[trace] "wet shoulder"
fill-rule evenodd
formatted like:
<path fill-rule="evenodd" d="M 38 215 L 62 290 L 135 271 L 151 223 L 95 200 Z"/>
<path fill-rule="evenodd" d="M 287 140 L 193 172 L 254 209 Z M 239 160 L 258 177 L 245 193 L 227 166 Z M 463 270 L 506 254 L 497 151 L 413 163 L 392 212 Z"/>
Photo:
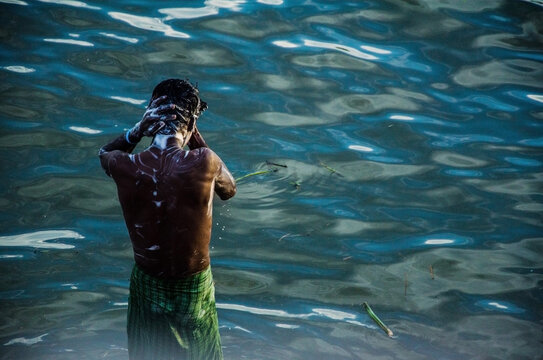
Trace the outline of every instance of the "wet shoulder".
<path fill-rule="evenodd" d="M 196 149 L 190 151 L 190 155 L 201 165 L 211 169 L 212 168 L 217 166 L 219 158 L 212 149 L 207 148 L 204 147 Z"/>
<path fill-rule="evenodd" d="M 104 163 L 106 172 L 113 177 L 120 177 L 129 174 L 133 171 L 134 160 L 133 159 L 133 155 L 128 153 L 117 150 L 107 153 L 107 157 Z"/>

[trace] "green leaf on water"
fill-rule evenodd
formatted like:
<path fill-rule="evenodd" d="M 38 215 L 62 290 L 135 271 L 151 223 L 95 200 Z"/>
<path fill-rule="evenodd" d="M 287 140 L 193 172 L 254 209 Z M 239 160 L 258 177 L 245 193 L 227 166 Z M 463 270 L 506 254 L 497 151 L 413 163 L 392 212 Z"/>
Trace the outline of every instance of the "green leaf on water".
<path fill-rule="evenodd" d="M 327 169 L 329 171 L 334 174 L 338 174 L 337 175 L 342 177 L 344 176 L 335 169 L 329 166 L 322 162 L 320 162 L 320 165 Z"/>
<path fill-rule="evenodd" d="M 298 181 L 291 181 L 290 184 L 294 186 L 297 190 L 300 189 L 302 183 L 301 180 L 296 180 Z"/>
<path fill-rule="evenodd" d="M 373 311 L 367 302 L 364 302 L 363 305 L 366 311 L 373 321 L 377 323 L 378 326 L 386 332 L 389 337 L 393 337 L 393 332 L 385 325 Z"/>
<path fill-rule="evenodd" d="M 261 175 L 266 174 L 272 172 L 274 172 L 274 170 L 262 170 L 264 171 L 259 171 L 248 174 L 245 175 L 235 179 L 236 183 L 237 182 L 243 179 L 253 176 Z"/>

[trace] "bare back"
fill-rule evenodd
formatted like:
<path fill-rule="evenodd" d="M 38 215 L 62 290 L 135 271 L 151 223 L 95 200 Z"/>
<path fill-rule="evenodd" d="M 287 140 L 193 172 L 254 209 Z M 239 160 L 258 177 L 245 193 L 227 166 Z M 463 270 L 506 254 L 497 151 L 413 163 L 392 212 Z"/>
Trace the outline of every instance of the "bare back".
<path fill-rule="evenodd" d="M 210 264 L 209 245 L 211 234 L 213 197 L 214 191 L 223 199 L 227 199 L 235 194 L 235 184 L 230 174 L 219 157 L 209 148 L 203 147 L 188 151 L 172 144 L 164 149 L 154 146 L 138 154 L 116 151 L 110 152 L 103 163 L 104 169 L 111 174 L 117 185 L 119 198 L 132 243 L 136 263 L 149 273 L 160 277 L 171 278 L 181 277 L 202 271 Z"/>

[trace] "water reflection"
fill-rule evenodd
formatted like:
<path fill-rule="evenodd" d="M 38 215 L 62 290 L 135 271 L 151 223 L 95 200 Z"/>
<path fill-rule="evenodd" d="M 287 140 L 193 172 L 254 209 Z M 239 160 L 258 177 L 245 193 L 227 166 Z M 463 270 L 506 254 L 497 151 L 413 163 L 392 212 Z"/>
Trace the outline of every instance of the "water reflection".
<path fill-rule="evenodd" d="M 138 43 L 139 40 L 138 39 L 129 37 L 121 36 L 118 35 L 113 33 L 100 32 L 100 36 L 101 35 L 119 40 L 134 44 L 137 43 Z"/>
<path fill-rule="evenodd" d="M 60 239 L 82 239 L 85 237 L 75 231 L 67 230 L 48 230 L 44 231 L 40 231 L 18 235 L 0 236 L 0 247 L 30 247 L 40 249 L 71 249 L 75 247 L 74 245 L 57 242 L 51 242 L 49 241 Z"/>
<path fill-rule="evenodd" d="M 0 339 L 6 358 L 87 358 L 126 359 L 126 313 L 131 254 L 113 186 L 102 177 L 94 154 L 101 143 L 141 117 L 149 84 L 166 76 L 192 77 L 209 96 L 210 110 L 201 127 L 237 177 L 267 168 L 266 159 L 288 166 L 275 172 L 243 180 L 235 203 L 217 207 L 212 243 L 223 350 L 227 359 L 328 359 L 385 358 L 389 359 L 478 358 L 490 348 L 496 358 L 535 358 L 542 353 L 539 340 L 541 263 L 542 166 L 541 15 L 541 0 L 434 1 L 429 0 L 354 2 L 260 0 L 256 2 L 219 0 L 172 4 L 55 0 L 39 1 L 1 0 L 3 25 L 0 100 L 2 162 L 0 264 L 2 274 L 0 291 L 5 317 Z M 368 300 L 399 336 L 392 342 L 375 329 L 357 326 L 351 322 L 369 323 L 356 305 Z"/>
<path fill-rule="evenodd" d="M 366 60 L 377 60 L 377 57 L 360 51 L 352 47 L 336 44 L 338 43 L 332 43 L 312 40 L 306 39 L 304 41 L 304 45 L 310 47 L 314 47 L 319 48 L 336 50 L 344 53 L 354 57 Z"/>
<path fill-rule="evenodd" d="M 136 28 L 145 30 L 156 31 L 161 32 L 168 36 L 176 38 L 189 38 L 190 36 L 186 33 L 174 30 L 170 25 L 164 24 L 162 19 L 143 16 L 128 14 L 120 12 L 109 12 L 108 14 L 114 19 L 123 21 Z"/>
<path fill-rule="evenodd" d="M 70 6 L 74 7 L 85 8 L 95 10 L 99 10 L 102 8 L 95 6 L 89 5 L 84 2 L 80 1 L 72 0 L 38 0 L 39 2 L 56 4 Z"/>
<path fill-rule="evenodd" d="M 191 19 L 214 15 L 218 14 L 220 8 L 212 6 L 206 6 L 199 8 L 192 8 L 188 7 L 182 8 L 170 8 L 158 9 L 159 13 L 167 15 L 165 21 L 173 19 Z"/>
<path fill-rule="evenodd" d="M 34 338 L 27 338 L 21 337 L 13 339 L 2 345 L 7 346 L 15 344 L 32 345 L 43 341 L 43 338 L 49 334 L 47 333 L 41 335 Z"/>
<path fill-rule="evenodd" d="M 46 38 L 42 41 L 57 43 L 63 44 L 80 45 L 78 46 L 93 47 L 94 45 L 95 44 L 86 41 L 71 39 L 60 39 L 50 38 Z"/>
<path fill-rule="evenodd" d="M 31 73 L 37 71 L 33 68 L 31 68 L 19 65 L 12 65 L 10 66 L 5 66 L 4 69 L 6 69 L 6 70 L 18 73 Z"/>

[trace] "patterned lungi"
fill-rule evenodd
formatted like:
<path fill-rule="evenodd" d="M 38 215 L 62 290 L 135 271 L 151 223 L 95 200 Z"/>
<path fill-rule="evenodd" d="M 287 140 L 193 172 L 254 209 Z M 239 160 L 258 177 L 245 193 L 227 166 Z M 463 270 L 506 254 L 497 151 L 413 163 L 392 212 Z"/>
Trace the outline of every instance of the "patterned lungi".
<path fill-rule="evenodd" d="M 198 273 L 185 278 L 177 279 L 162 279 L 147 274 L 135 264 L 131 276 L 127 326 L 129 355 L 130 359 L 191 359 L 198 360 L 223 359 L 222 354 L 214 292 L 214 286 L 210 267 Z"/>

